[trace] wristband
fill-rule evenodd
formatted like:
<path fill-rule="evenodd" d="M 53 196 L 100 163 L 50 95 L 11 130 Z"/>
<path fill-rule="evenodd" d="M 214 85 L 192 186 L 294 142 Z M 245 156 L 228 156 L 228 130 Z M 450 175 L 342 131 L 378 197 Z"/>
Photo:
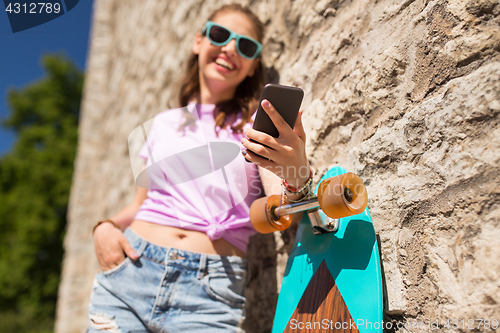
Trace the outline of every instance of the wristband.
<path fill-rule="evenodd" d="M 293 203 L 298 203 L 306 200 L 310 198 L 311 196 L 312 188 L 312 184 L 311 182 L 309 188 L 308 186 L 308 191 L 304 193 L 303 197 L 297 200 L 290 199 L 287 195 L 285 190 L 283 190 L 284 195 L 286 198 L 288 202 Z"/>
<path fill-rule="evenodd" d="M 116 228 L 120 230 L 121 230 L 119 226 L 113 221 L 111 219 L 108 219 L 104 220 L 97 222 L 97 224 L 93 227 L 92 234 L 93 235 L 95 231 L 95 229 L 99 226 L 104 223 L 110 223 Z"/>
<path fill-rule="evenodd" d="M 300 187 L 298 189 L 291 186 L 290 186 L 286 180 L 282 180 L 282 184 L 283 186 L 286 190 L 287 191 L 291 193 L 302 193 L 307 189 L 311 190 L 309 188 L 311 185 L 313 180 L 314 174 L 314 169 L 311 165 L 310 168 L 310 174 L 308 179 L 305 184 L 304 184 Z"/>

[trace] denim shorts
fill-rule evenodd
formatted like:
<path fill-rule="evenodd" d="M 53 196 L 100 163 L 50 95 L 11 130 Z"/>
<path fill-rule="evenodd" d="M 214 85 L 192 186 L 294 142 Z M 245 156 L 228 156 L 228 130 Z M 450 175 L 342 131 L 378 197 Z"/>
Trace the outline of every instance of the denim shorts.
<path fill-rule="evenodd" d="M 127 258 L 113 269 L 100 273 L 95 277 L 89 310 L 89 333 L 100 332 L 114 333 L 137 332 L 243 332 L 241 325 L 243 321 L 245 300 L 244 293 L 247 275 L 247 259 L 235 256 L 223 256 L 208 254 L 200 254 L 152 244 L 139 236 L 129 228 L 124 233 L 132 246 L 140 257 L 135 262 Z"/>

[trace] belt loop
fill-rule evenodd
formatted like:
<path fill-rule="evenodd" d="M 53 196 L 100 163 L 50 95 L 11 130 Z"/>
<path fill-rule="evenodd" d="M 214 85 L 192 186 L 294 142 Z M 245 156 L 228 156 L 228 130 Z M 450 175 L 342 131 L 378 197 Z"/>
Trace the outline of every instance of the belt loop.
<path fill-rule="evenodd" d="M 205 253 L 202 253 L 200 256 L 200 262 L 199 269 L 197 273 L 197 277 L 198 279 L 202 279 L 206 270 L 207 261 L 207 257 Z"/>

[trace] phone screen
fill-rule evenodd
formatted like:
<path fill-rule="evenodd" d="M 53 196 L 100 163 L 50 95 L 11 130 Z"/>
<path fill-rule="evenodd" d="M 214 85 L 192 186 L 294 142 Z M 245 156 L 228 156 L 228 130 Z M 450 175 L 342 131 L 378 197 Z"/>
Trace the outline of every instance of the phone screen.
<path fill-rule="evenodd" d="M 267 114 L 263 109 L 261 105 L 262 101 L 266 99 L 271 103 L 289 125 L 293 129 L 300 108 L 304 93 L 302 89 L 295 87 L 272 84 L 267 84 L 263 89 L 261 95 L 258 109 L 253 127 L 254 129 L 268 134 L 274 137 L 279 137 L 279 132 Z M 264 157 L 257 154 L 251 152 L 260 157 Z"/>
<path fill-rule="evenodd" d="M 278 137 L 279 133 L 267 114 L 263 109 L 261 105 L 262 100 L 267 99 L 275 108 L 289 125 L 293 129 L 300 108 L 304 93 L 302 89 L 295 87 L 272 84 L 268 84 L 263 88 L 255 121 L 253 127 L 255 129 L 266 133 L 274 137 Z"/>

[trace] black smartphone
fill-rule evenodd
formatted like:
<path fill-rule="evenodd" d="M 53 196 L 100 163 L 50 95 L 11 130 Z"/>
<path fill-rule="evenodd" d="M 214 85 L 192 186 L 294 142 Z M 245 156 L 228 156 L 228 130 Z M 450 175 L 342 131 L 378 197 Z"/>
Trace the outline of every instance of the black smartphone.
<path fill-rule="evenodd" d="M 266 99 L 270 102 L 291 128 L 293 128 L 300 108 L 304 93 L 302 89 L 295 87 L 273 84 L 267 84 L 262 91 L 256 117 L 253 125 L 253 129 L 266 133 L 274 137 L 279 137 L 279 132 L 267 114 L 263 109 L 261 105 L 262 101 Z M 260 157 L 264 157 L 250 150 L 248 150 Z M 250 141 L 257 142 L 257 141 L 250 139 Z"/>
<path fill-rule="evenodd" d="M 268 100 L 280 114 L 293 130 L 304 94 L 302 89 L 295 87 L 273 84 L 267 84 L 263 89 L 261 95 L 259 105 L 256 116 L 255 121 L 253 125 L 253 129 L 264 132 L 274 137 L 278 137 L 280 134 L 267 114 L 262 108 L 261 103 L 264 99 Z"/>

